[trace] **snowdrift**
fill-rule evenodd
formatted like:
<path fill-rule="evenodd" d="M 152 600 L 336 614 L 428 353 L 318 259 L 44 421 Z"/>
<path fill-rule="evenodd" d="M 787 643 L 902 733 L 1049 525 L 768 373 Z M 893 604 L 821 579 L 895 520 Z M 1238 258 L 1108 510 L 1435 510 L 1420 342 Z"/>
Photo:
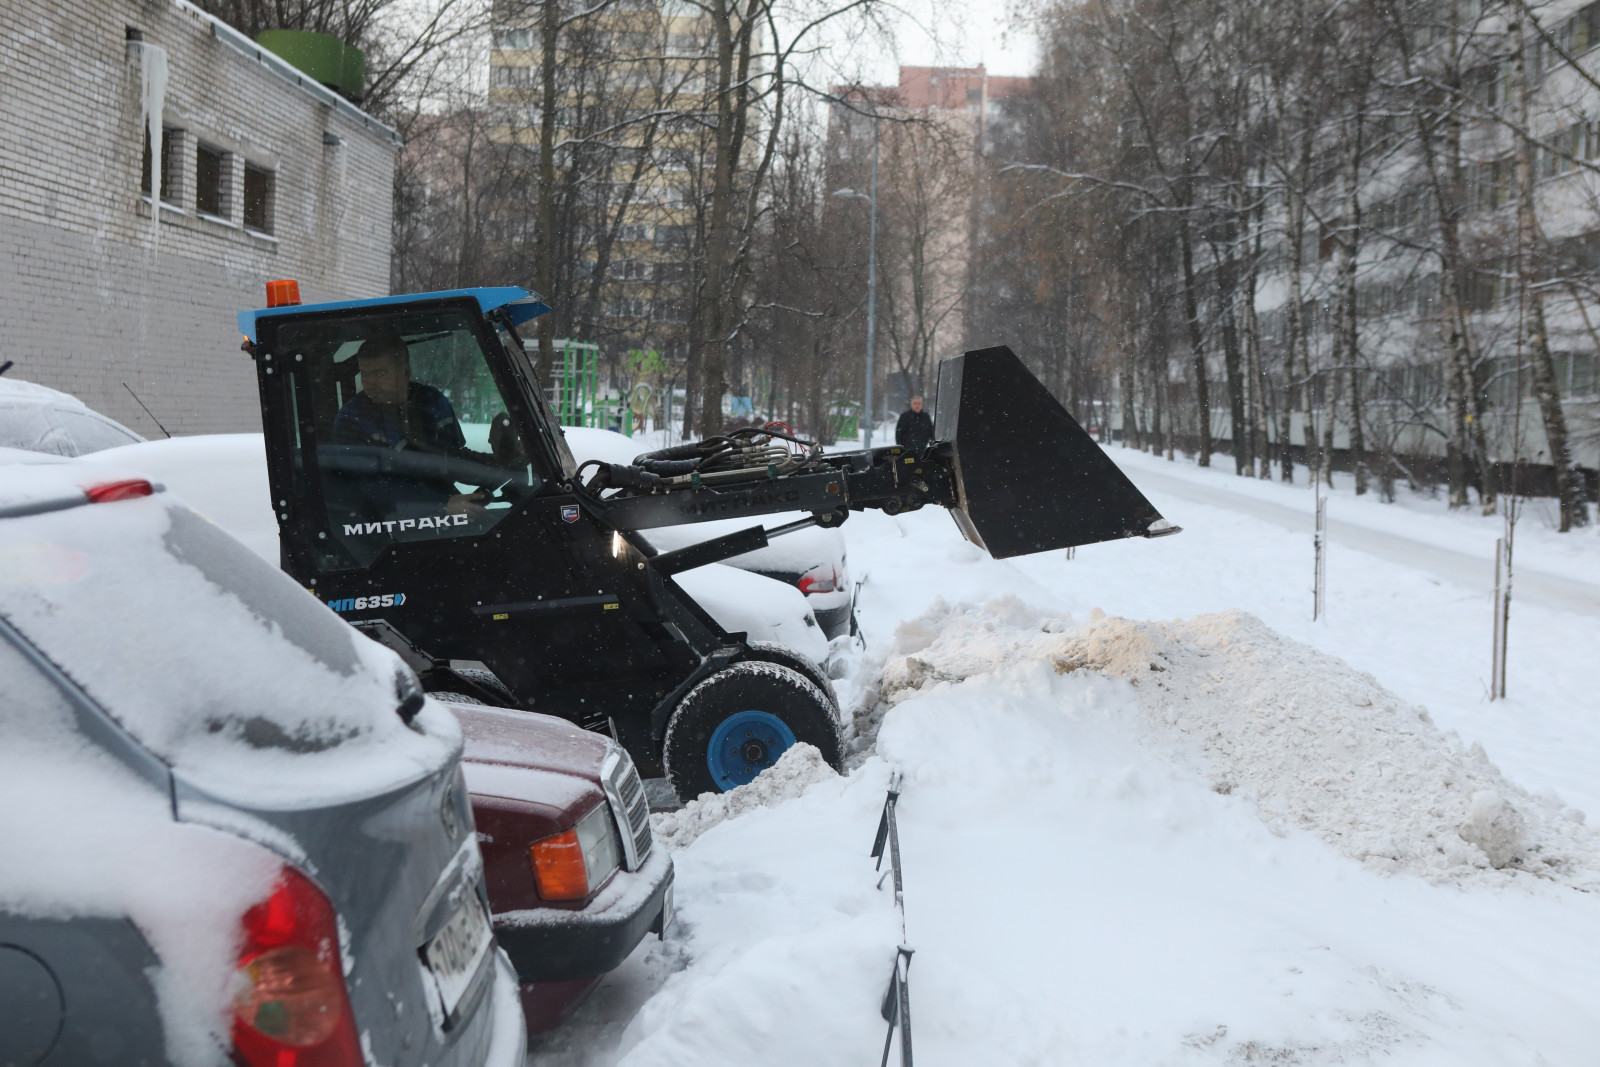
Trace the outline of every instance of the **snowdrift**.
<path fill-rule="evenodd" d="M 1586 890 L 1600 887 L 1600 841 L 1577 812 L 1552 794 L 1533 795 L 1505 778 L 1477 743 L 1466 749 L 1456 735 L 1439 730 L 1423 707 L 1406 704 L 1348 663 L 1280 635 L 1249 614 L 1235 611 L 1170 622 L 1139 622 L 1099 615 L 1087 626 L 1075 627 L 1070 618 L 1034 611 L 1012 596 L 977 606 L 939 603 L 896 629 L 896 653 L 882 672 L 881 696 L 890 706 L 939 684 L 1004 670 L 1022 660 L 1044 660 L 1058 674 L 1093 670 L 1128 681 L 1149 735 L 1209 776 L 1217 793 L 1240 795 L 1252 801 L 1273 831 L 1306 830 L 1375 871 L 1411 873 L 1438 882 L 1498 881 L 1529 874 Z"/>
<path fill-rule="evenodd" d="M 706 793 L 689 801 L 678 811 L 651 815 L 651 822 L 658 842 L 674 850 L 686 847 L 714 826 L 758 808 L 771 806 L 802 795 L 808 786 L 838 776 L 814 745 L 802 741 L 785 751 L 775 764 L 758 775 L 753 781 L 723 793 Z"/>

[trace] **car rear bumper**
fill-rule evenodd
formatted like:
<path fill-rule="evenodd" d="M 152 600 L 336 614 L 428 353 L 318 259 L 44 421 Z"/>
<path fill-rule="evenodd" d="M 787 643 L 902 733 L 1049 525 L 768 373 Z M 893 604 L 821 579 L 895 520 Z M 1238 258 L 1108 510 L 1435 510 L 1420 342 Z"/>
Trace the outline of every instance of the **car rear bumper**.
<path fill-rule="evenodd" d="M 522 1067 L 526 1058 L 527 1033 L 522 1010 L 518 977 L 505 953 L 499 950 L 495 955 L 495 971 L 490 996 L 493 1015 L 490 1042 L 482 1067 Z"/>
<path fill-rule="evenodd" d="M 842 604 L 832 607 L 819 607 L 813 603 L 813 613 L 821 629 L 829 640 L 852 633 L 851 620 L 853 606 L 847 597 Z"/>
<path fill-rule="evenodd" d="M 650 932 L 663 932 L 673 880 L 673 865 L 667 850 L 658 843 L 638 872 L 622 872 L 583 910 L 529 909 L 500 913 L 493 916 L 496 935 L 523 983 L 563 981 L 602 975 L 617 967 Z"/>

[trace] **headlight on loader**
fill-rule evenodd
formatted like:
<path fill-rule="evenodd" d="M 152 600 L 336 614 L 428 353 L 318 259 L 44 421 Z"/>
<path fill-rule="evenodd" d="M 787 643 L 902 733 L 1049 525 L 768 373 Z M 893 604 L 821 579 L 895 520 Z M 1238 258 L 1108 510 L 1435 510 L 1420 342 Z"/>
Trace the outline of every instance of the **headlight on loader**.
<path fill-rule="evenodd" d="M 571 829 L 533 843 L 529 848 L 530 862 L 541 898 L 552 901 L 563 901 L 581 899 L 603 884 L 619 866 L 621 850 L 607 804 L 601 801 Z"/>

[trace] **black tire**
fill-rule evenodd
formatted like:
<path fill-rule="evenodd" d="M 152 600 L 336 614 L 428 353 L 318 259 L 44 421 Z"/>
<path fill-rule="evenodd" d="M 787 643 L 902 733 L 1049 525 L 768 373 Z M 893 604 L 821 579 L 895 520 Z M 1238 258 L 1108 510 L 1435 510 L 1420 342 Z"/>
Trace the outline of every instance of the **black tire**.
<path fill-rule="evenodd" d="M 457 692 L 441 691 L 435 691 L 427 694 L 440 702 L 473 705 L 484 705 L 483 701 L 475 697 Z"/>
<path fill-rule="evenodd" d="M 734 715 L 755 712 L 776 718 L 792 735 L 795 742 L 807 742 L 817 747 L 826 761 L 837 770 L 842 768 L 842 744 L 839 724 L 833 701 L 804 675 L 788 667 L 768 662 L 744 661 L 718 671 L 691 690 L 674 711 L 668 722 L 663 749 L 666 773 L 679 797 L 686 801 L 708 792 L 721 792 L 732 785 L 716 780 L 708 761 L 708 751 L 714 736 Z M 756 759 L 745 768 L 770 766 L 772 760 Z"/>
<path fill-rule="evenodd" d="M 463 679 L 477 685 L 498 697 L 502 706 L 517 708 L 518 703 L 514 695 L 493 673 L 485 669 L 464 667 L 454 669 L 454 673 Z"/>
<path fill-rule="evenodd" d="M 772 663 L 794 670 L 809 680 L 828 697 L 836 716 L 839 708 L 837 695 L 824 670 L 812 659 L 788 646 L 772 642 L 747 642 L 751 653 L 750 660 Z"/>

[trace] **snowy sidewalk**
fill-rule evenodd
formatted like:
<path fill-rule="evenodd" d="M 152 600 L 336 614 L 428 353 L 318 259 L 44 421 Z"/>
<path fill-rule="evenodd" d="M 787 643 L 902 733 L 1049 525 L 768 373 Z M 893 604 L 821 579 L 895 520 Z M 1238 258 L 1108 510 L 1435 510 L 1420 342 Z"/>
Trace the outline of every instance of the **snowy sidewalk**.
<path fill-rule="evenodd" d="M 1132 472 L 1148 495 L 1159 494 L 1235 511 L 1310 538 L 1313 526 L 1312 493 L 1301 485 L 1298 500 L 1287 496 L 1283 499 L 1262 499 L 1258 483 L 1214 472 L 1190 471 L 1139 453 L 1126 454 L 1119 450 L 1112 455 Z M 1487 555 L 1475 555 L 1442 544 L 1403 535 L 1361 522 L 1366 510 L 1344 507 L 1353 500 L 1344 494 L 1330 494 L 1328 525 L 1330 546 L 1349 548 L 1435 575 L 1475 592 L 1493 587 L 1493 542 L 1488 542 Z M 1600 617 L 1600 586 L 1585 576 L 1551 573 L 1518 560 L 1515 578 L 1515 598 L 1559 610 Z"/>

